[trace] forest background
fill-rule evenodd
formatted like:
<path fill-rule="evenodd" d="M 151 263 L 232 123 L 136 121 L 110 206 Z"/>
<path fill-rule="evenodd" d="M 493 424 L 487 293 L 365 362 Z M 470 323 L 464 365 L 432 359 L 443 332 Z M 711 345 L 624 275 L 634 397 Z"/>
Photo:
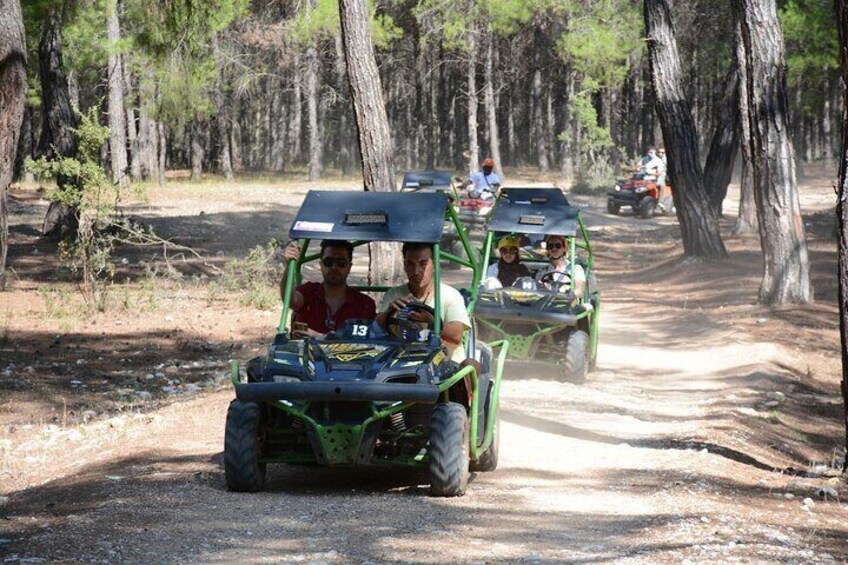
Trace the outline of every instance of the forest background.
<path fill-rule="evenodd" d="M 23 2 L 28 54 L 28 96 L 16 164 L 16 177 L 25 177 L 24 161 L 50 153 L 53 140 L 44 124 L 52 110 L 44 95 L 44 80 L 67 81 L 71 106 L 84 114 L 94 107 L 102 124 L 111 126 L 109 143 L 101 147 L 101 159 L 117 182 L 150 179 L 165 183 L 165 169 L 190 169 L 195 180 L 210 170 L 227 176 L 244 172 L 286 172 L 305 168 L 310 180 L 318 180 L 330 168 L 353 173 L 360 165 L 339 27 L 338 4 L 333 0 L 258 2 L 215 0 L 182 10 L 180 3 L 151 3 L 134 0 L 45 0 Z M 608 188 L 622 167 L 662 140 L 654 105 L 640 1 L 498 0 L 460 2 L 439 0 L 389 1 L 373 3 L 372 24 L 397 169 L 475 170 L 483 156 L 493 156 L 499 168 L 527 166 L 560 171 L 566 182 L 581 188 Z M 842 99 L 837 28 L 830 0 L 791 0 L 778 3 L 785 41 L 791 129 L 800 175 L 806 162 L 836 159 L 840 137 Z M 731 9 L 723 2 L 693 1 L 673 4 L 674 26 L 685 78 L 684 84 L 704 156 L 714 133 L 727 117 L 724 103 L 734 56 L 735 33 Z M 52 59 L 64 67 L 64 73 L 44 72 Z"/>

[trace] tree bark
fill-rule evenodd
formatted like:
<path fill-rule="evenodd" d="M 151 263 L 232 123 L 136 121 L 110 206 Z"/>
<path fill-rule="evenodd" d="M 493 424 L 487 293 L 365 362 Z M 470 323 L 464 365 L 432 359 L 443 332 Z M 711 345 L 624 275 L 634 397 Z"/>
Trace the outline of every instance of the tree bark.
<path fill-rule="evenodd" d="M 129 150 L 130 169 L 130 173 L 132 180 L 137 181 L 141 180 L 141 159 L 139 149 L 139 134 L 136 122 L 135 107 L 135 98 L 133 95 L 133 89 L 132 76 L 126 65 L 123 65 L 125 101 L 130 100 L 125 105 L 126 110 L 127 132 L 127 142 Z"/>
<path fill-rule="evenodd" d="M 541 55 L 542 57 L 541 32 L 537 25 L 534 38 L 533 72 L 532 89 L 532 132 L 535 143 L 537 155 L 537 164 L 541 172 L 545 172 L 549 171 L 549 164 L 547 152 L 547 147 L 544 122 L 542 99 L 542 68 Z"/>
<path fill-rule="evenodd" d="M 229 114 L 226 102 L 225 92 L 224 63 L 223 56 L 220 47 L 217 33 L 213 33 L 211 38 L 217 73 L 216 84 L 213 95 L 216 107 L 216 127 L 220 149 L 219 160 L 221 171 L 228 181 L 234 179 L 230 145 L 229 124 Z"/>
<path fill-rule="evenodd" d="M 108 67 L 107 73 L 108 79 L 109 105 L 108 109 L 109 127 L 109 143 L 112 178 L 113 183 L 123 186 L 129 185 L 127 149 L 126 119 L 124 108 L 124 74 L 121 54 L 117 51 L 121 36 L 119 16 L 120 6 L 120 0 L 112 0 L 107 6 L 107 37 L 109 44 Z"/>
<path fill-rule="evenodd" d="M 42 95 L 42 128 L 38 153 L 52 159 L 58 156 L 73 157 L 77 154 L 78 139 L 74 130 L 79 123 L 72 107 L 67 77 L 63 66 L 61 33 L 65 6 L 63 2 L 55 5 L 50 9 L 43 20 L 39 48 L 39 66 Z M 65 204 L 55 200 L 48 208 L 43 229 L 44 236 L 56 238 L 76 234 L 78 227 L 78 211 Z M 68 184 L 69 179 L 60 174 L 56 179 L 60 191 Z"/>
<path fill-rule="evenodd" d="M 198 181 L 202 180 L 204 153 L 202 134 L 202 125 L 196 119 L 191 127 L 190 139 L 191 147 L 191 180 Z"/>
<path fill-rule="evenodd" d="M 300 57 L 299 53 L 295 53 L 293 60 L 294 76 L 293 85 L 292 106 L 290 128 L 289 132 L 290 138 L 288 146 L 291 148 L 290 161 L 299 163 L 302 155 L 302 74 L 300 71 Z"/>
<path fill-rule="evenodd" d="M 704 184 L 714 212 L 719 219 L 722 215 L 722 206 L 731 178 L 740 141 L 739 129 L 740 125 L 738 91 L 738 72 L 734 64 L 728 73 L 725 82 L 727 89 L 723 102 L 722 108 L 710 146 L 704 170 Z"/>
<path fill-rule="evenodd" d="M 341 28 L 347 71 L 362 163 L 363 184 L 366 191 L 381 191 L 392 192 L 396 190 L 391 139 L 381 83 L 376 62 L 371 32 L 369 4 L 367 0 L 339 0 Z M 400 277 L 402 271 L 397 251 L 390 244 L 371 244 L 369 276 L 371 284 L 394 284 Z"/>
<path fill-rule="evenodd" d="M 733 0 L 734 10 L 740 22 L 745 51 L 750 137 L 747 141 L 750 151 L 761 246 L 764 256 L 764 272 L 759 294 L 760 301 L 765 304 L 774 305 L 792 302 L 809 303 L 814 298 L 809 276 L 809 262 L 806 241 L 797 188 L 794 164 L 794 150 L 788 134 L 787 112 L 788 108 L 783 38 L 774 0 Z"/>
<path fill-rule="evenodd" d="M 309 164 L 308 177 L 310 181 L 316 181 L 320 179 L 321 168 L 320 155 L 320 137 L 318 125 L 318 79 L 319 65 L 317 49 L 314 42 L 307 48 L 307 71 L 306 76 L 309 137 Z"/>
<path fill-rule="evenodd" d="M 468 31 L 468 55 L 467 78 L 468 136 L 468 157 L 467 161 L 468 167 L 471 172 L 475 171 L 479 168 L 480 164 L 478 133 L 478 99 L 476 82 L 477 62 L 476 52 L 477 50 L 477 30 L 475 26 L 471 25 Z"/>
<path fill-rule="evenodd" d="M 64 6 L 60 4 L 51 9 L 44 19 L 39 48 L 39 64 L 42 93 L 42 128 L 39 146 L 39 154 L 53 157 L 57 155 L 74 156 L 77 150 L 77 137 L 73 130 L 77 125 L 77 118 L 71 108 L 67 77 L 63 65 L 61 35 Z"/>
<path fill-rule="evenodd" d="M 740 194 L 739 209 L 736 223 L 732 231 L 733 235 L 743 235 L 752 233 L 757 229 L 756 208 L 754 201 L 751 165 L 750 147 L 747 140 L 750 140 L 750 130 L 747 88 L 747 72 L 745 43 L 742 38 L 741 23 L 736 17 L 734 23 L 736 38 L 735 42 L 736 50 L 735 58 L 736 62 L 738 96 L 737 101 L 739 105 L 740 146 L 742 157 L 742 168 L 740 180 Z"/>
<path fill-rule="evenodd" d="M 8 247 L 7 198 L 7 191 L 12 178 L 20 131 L 24 112 L 27 83 L 25 33 L 19 0 L 0 0 L 0 290 L 5 290 L 6 284 L 5 272 Z"/>
<path fill-rule="evenodd" d="M 719 223 L 706 195 L 700 161 L 698 140 L 690 106 L 684 95 L 681 85 L 681 70 L 669 5 L 666 0 L 644 0 L 644 17 L 647 37 L 652 83 L 670 167 L 669 175 L 671 183 L 674 188 L 673 195 L 681 230 L 685 255 L 718 258 L 726 257 L 727 253 L 719 231 Z"/>
<path fill-rule="evenodd" d="M 495 94 L 493 80 L 493 45 L 495 41 L 495 33 L 490 29 L 488 29 L 486 55 L 484 65 L 484 102 L 486 111 L 487 129 L 490 151 L 490 155 L 495 163 L 495 172 L 503 179 L 502 161 L 501 158 L 497 119 L 497 109 L 495 103 Z"/>
<path fill-rule="evenodd" d="M 157 178 L 159 186 L 165 186 L 166 181 L 167 147 L 167 138 L 164 123 L 157 121 L 156 123 L 156 130 L 158 151 L 157 170 Z"/>
<path fill-rule="evenodd" d="M 848 83 L 848 3 L 844 0 L 834 0 L 837 23 L 839 30 L 843 86 L 842 141 L 839 156 L 839 182 L 837 190 L 838 259 L 838 270 L 839 282 L 838 286 L 840 321 L 841 354 L 842 370 L 841 391 L 843 399 L 843 422 L 845 429 L 846 446 L 848 446 L 848 206 L 845 201 L 848 197 L 848 91 L 845 87 Z M 848 456 L 843 461 L 843 474 L 848 472 Z"/>

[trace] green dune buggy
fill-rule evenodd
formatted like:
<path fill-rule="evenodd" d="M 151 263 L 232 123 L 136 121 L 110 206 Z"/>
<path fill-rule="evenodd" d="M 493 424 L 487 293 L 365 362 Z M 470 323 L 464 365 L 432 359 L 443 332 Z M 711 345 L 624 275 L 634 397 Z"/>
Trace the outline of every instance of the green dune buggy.
<path fill-rule="evenodd" d="M 477 362 L 458 364 L 447 357 L 439 336 L 442 322 L 437 315 L 433 327 L 424 329 L 413 325 L 403 311 L 391 315 L 384 328 L 372 320 L 351 320 L 321 340 L 293 338 L 289 323 L 291 297 L 305 264 L 320 258 L 310 243 L 323 239 L 345 239 L 358 246 L 374 241 L 433 243 L 435 266 L 435 306 L 430 313 L 440 312 L 441 262 L 455 262 L 472 269 L 465 303 L 472 315 L 480 276 L 479 264 L 469 260 L 471 247 L 461 230 L 465 258 L 443 251 L 439 243 L 445 222 L 459 222 L 446 194 L 438 192 L 400 193 L 338 191 L 309 191 L 288 234 L 301 242 L 301 255 L 288 268 L 279 328 L 266 355 L 251 360 L 244 375 L 235 363 L 232 375 L 236 396 L 228 408 L 225 436 L 224 463 L 227 487 L 236 491 L 258 491 L 264 487 L 266 465 L 278 463 L 348 467 L 372 465 L 413 467 L 429 470 L 431 493 L 441 496 L 463 495 L 471 471 L 494 471 L 498 458 L 498 401 L 502 372 L 509 345 L 504 339 L 490 344 L 477 341 L 473 327 L 464 337 L 465 353 Z M 379 294 L 388 287 L 361 286 L 356 289 Z M 409 308 L 429 308 L 421 303 Z"/>
<path fill-rule="evenodd" d="M 574 280 L 577 264 L 583 269 L 586 279 L 584 296 L 577 298 L 562 289 L 560 285 L 545 285 L 547 276 L 540 280 L 534 276 L 518 278 L 510 287 L 498 288 L 499 282 L 489 286 L 484 280 L 484 288 L 480 291 L 475 316 L 483 339 L 505 339 L 511 341 L 510 358 L 522 360 L 546 360 L 563 366 L 562 377 L 573 382 L 583 382 L 596 361 L 601 297 L 594 272 L 594 256 L 588 233 L 578 209 L 570 206 L 564 194 L 557 188 L 508 188 L 502 190 L 489 219 L 482 263 L 485 268 L 498 260 L 493 248 L 501 236 L 512 234 L 522 239 L 525 244 L 519 251 L 521 260 L 534 275 L 549 264 L 541 243 L 547 235 L 564 235 L 569 249 L 569 272 L 559 275 L 567 280 Z"/>

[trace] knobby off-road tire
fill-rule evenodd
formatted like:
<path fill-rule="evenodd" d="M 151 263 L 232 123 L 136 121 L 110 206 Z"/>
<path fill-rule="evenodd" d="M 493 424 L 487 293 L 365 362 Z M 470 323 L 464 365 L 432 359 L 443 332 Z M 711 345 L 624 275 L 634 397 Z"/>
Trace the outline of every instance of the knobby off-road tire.
<path fill-rule="evenodd" d="M 618 215 L 620 211 L 620 205 L 612 200 L 608 200 L 607 203 L 607 212 L 610 214 L 614 215 Z"/>
<path fill-rule="evenodd" d="M 431 417 L 429 436 L 429 471 L 432 494 L 436 496 L 460 496 L 465 493 L 469 474 L 469 427 L 467 413 L 465 407 L 457 403 L 449 402 L 437 404 Z"/>
<path fill-rule="evenodd" d="M 589 334 L 583 330 L 576 330 L 569 335 L 566 345 L 565 368 L 565 378 L 571 382 L 580 384 L 585 382 L 587 373 L 589 368 Z"/>
<path fill-rule="evenodd" d="M 264 485 L 266 467 L 264 463 L 260 463 L 261 449 L 260 433 L 261 415 L 259 404 L 233 400 L 228 408 L 225 433 L 224 461 L 226 482 L 229 489 L 238 492 L 255 492 L 261 490 Z"/>
<path fill-rule="evenodd" d="M 491 472 L 497 469 L 499 454 L 499 419 L 497 415 L 494 415 L 495 419 L 494 425 L 492 442 L 490 446 L 480 457 L 477 461 L 471 461 L 470 470 L 474 472 Z"/>
<path fill-rule="evenodd" d="M 640 218 L 645 219 L 650 219 L 654 217 L 656 211 L 657 205 L 657 200 L 650 196 L 645 196 L 641 201 L 638 206 L 638 214 Z"/>

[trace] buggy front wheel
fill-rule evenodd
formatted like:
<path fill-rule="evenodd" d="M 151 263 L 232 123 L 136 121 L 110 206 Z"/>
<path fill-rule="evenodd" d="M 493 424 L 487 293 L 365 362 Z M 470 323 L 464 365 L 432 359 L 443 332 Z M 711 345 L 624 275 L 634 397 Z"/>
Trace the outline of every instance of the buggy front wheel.
<path fill-rule="evenodd" d="M 565 367 L 565 375 L 567 380 L 579 384 L 585 382 L 587 373 L 589 368 L 589 334 L 583 330 L 575 330 L 569 336 L 566 344 Z"/>
<path fill-rule="evenodd" d="M 607 204 L 607 212 L 612 215 L 618 215 L 620 211 L 620 205 L 611 199 L 608 199 Z"/>
<path fill-rule="evenodd" d="M 266 466 L 260 460 L 262 450 L 261 433 L 261 413 L 259 405 L 255 403 L 232 400 L 227 413 L 225 433 L 224 461 L 226 484 L 230 490 L 238 492 L 255 492 L 261 490 L 264 485 Z"/>
<path fill-rule="evenodd" d="M 432 495 L 446 497 L 463 495 L 466 489 L 469 475 L 469 432 L 468 417 L 465 407 L 456 402 L 439 403 L 435 408 L 431 417 L 429 435 L 429 471 Z"/>

